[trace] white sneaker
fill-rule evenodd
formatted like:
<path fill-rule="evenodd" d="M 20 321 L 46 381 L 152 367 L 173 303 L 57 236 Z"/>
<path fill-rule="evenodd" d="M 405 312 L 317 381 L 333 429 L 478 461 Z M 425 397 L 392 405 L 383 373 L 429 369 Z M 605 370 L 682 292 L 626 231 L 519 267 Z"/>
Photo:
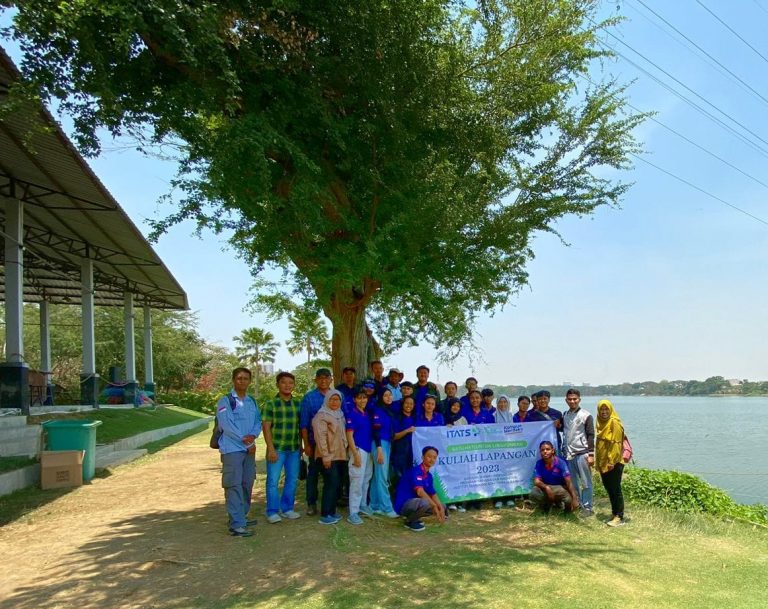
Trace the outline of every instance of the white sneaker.
<path fill-rule="evenodd" d="M 301 514 L 293 510 L 291 510 L 286 512 L 282 512 L 281 515 L 284 518 L 291 520 L 297 519 L 301 517 Z"/>
<path fill-rule="evenodd" d="M 282 521 L 281 515 L 277 514 L 272 514 L 267 516 L 267 521 L 272 524 L 278 523 Z"/>

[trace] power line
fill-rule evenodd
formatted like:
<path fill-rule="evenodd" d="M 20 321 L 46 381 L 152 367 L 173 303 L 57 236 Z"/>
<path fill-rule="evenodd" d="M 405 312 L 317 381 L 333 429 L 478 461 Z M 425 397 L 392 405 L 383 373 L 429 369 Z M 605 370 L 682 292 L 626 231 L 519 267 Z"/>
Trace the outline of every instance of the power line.
<path fill-rule="evenodd" d="M 696 0 L 696 2 L 725 27 L 747 46 L 767 63 L 768 63 L 768 58 L 764 55 L 744 38 L 710 9 L 699 0 Z"/>
<path fill-rule="evenodd" d="M 735 119 L 726 112 L 711 102 L 687 85 L 666 70 L 632 47 L 611 32 L 606 30 L 607 34 L 639 56 L 658 70 L 667 76 L 708 105 L 748 133 L 768 146 L 768 140 L 766 140 L 739 121 Z"/>
<path fill-rule="evenodd" d="M 768 189 L 768 184 L 760 179 L 720 156 L 701 144 L 695 141 L 646 112 L 645 112 L 627 101 L 626 104 L 628 107 L 639 113 L 648 115 L 649 119 L 693 146 L 743 175 L 758 184 Z M 588 76 L 585 76 L 587 82 L 594 86 L 600 86 Z"/>
<path fill-rule="evenodd" d="M 720 127 L 731 134 L 743 143 L 748 145 L 768 159 L 768 149 L 762 147 L 738 131 L 704 108 L 681 93 L 641 66 L 617 50 L 605 41 L 601 41 L 602 44 L 616 55 L 650 78 L 662 87 L 696 110 L 701 114 Z"/>
<path fill-rule="evenodd" d="M 723 64 L 716 58 L 700 46 L 661 15 L 654 10 L 642 0 L 635 0 L 641 5 L 692 45 L 702 53 L 714 63 L 721 68 L 721 72 L 725 72 L 756 96 L 761 100 L 768 105 L 768 99 L 750 85 L 740 77 Z"/>
<path fill-rule="evenodd" d="M 716 195 L 677 175 L 672 172 L 661 167 L 649 161 L 634 153 L 629 153 L 635 158 L 649 165 L 680 182 L 681 182 L 715 200 L 763 224 L 768 226 L 768 221 L 756 216 L 745 210 L 736 206 Z"/>
<path fill-rule="evenodd" d="M 767 9 L 758 2 L 758 0 L 753 0 L 753 1 L 761 10 L 767 14 L 768 14 L 768 9 Z"/>

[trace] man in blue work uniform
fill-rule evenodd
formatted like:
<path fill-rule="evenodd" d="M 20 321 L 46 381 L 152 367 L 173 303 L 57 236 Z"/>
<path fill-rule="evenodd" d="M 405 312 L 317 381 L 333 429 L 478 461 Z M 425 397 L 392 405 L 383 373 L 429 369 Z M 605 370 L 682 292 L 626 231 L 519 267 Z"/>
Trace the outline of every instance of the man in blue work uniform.
<path fill-rule="evenodd" d="M 252 492 L 255 479 L 255 441 L 261 430 L 261 416 L 256 402 L 246 393 L 251 381 L 251 371 L 243 367 L 234 369 L 232 377 L 234 387 L 232 391 L 217 402 L 216 415 L 218 426 L 222 432 L 219 441 L 222 466 L 222 486 L 225 492 L 225 501 L 229 519 L 229 531 L 233 536 L 246 537 L 253 535 L 246 526 L 257 524 L 255 520 L 248 521 L 247 516 L 250 509 Z"/>
<path fill-rule="evenodd" d="M 539 446 L 541 458 L 536 462 L 534 470 L 534 486 L 530 494 L 530 499 L 545 512 L 549 512 L 552 506 L 561 505 L 565 511 L 575 511 L 579 506 L 579 497 L 572 483 L 570 473 L 566 461 L 556 456 L 552 443 L 548 441 L 542 441 Z"/>
<path fill-rule="evenodd" d="M 440 501 L 436 494 L 432 475 L 429 470 L 434 466 L 437 460 L 438 452 L 437 447 L 427 446 L 422 449 L 422 462 L 409 470 L 399 481 L 394 506 L 395 510 L 406 519 L 405 527 L 414 532 L 424 531 L 425 526 L 421 520 L 424 516 L 434 515 L 440 523 L 445 522 L 447 516 L 445 507 Z"/>
<path fill-rule="evenodd" d="M 307 515 L 315 515 L 317 511 L 319 469 L 314 455 L 315 443 L 312 428 L 312 420 L 320 409 L 331 385 L 332 377 L 331 371 L 327 368 L 321 368 L 317 370 L 315 378 L 316 388 L 308 392 L 301 401 L 300 424 L 300 430 L 305 454 L 309 459 L 306 482 Z"/>

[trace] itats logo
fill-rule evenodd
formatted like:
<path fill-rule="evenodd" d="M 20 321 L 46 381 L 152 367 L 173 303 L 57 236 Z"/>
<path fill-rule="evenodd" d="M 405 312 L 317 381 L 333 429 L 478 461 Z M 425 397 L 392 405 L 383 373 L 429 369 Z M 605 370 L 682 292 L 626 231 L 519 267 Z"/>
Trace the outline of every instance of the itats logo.
<path fill-rule="evenodd" d="M 446 428 L 446 438 L 465 438 L 474 437 L 479 436 L 480 432 L 474 424 L 471 428 Z"/>

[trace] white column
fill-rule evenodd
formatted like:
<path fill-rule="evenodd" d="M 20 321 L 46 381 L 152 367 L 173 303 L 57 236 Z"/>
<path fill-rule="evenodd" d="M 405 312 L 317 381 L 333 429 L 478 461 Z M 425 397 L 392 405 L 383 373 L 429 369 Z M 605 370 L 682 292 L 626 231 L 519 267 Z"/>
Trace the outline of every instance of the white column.
<path fill-rule="evenodd" d="M 50 326 L 50 316 L 49 303 L 46 299 L 40 302 L 40 337 L 41 367 L 43 373 L 51 373 Z M 47 380 L 49 384 L 51 380 L 50 375 L 47 375 Z"/>
<path fill-rule="evenodd" d="M 87 258 L 82 260 L 81 271 L 82 293 L 82 312 L 83 374 L 88 376 L 96 373 L 95 349 L 94 304 L 93 261 Z"/>
<path fill-rule="evenodd" d="M 144 350 L 145 388 L 149 388 L 154 385 L 153 356 L 152 331 L 151 320 L 151 309 L 149 305 L 144 305 L 143 309 L 144 325 L 143 333 L 144 343 Z"/>
<path fill-rule="evenodd" d="M 134 313 L 134 305 L 133 294 L 126 292 L 124 294 L 124 317 L 125 339 L 125 380 L 130 383 L 136 381 L 135 346 Z"/>
<path fill-rule="evenodd" d="M 21 201 L 14 199 L 6 199 L 5 246 L 4 252 L 5 258 L 5 311 L 6 333 L 6 362 L 24 362 L 23 329 L 23 209 Z"/>

